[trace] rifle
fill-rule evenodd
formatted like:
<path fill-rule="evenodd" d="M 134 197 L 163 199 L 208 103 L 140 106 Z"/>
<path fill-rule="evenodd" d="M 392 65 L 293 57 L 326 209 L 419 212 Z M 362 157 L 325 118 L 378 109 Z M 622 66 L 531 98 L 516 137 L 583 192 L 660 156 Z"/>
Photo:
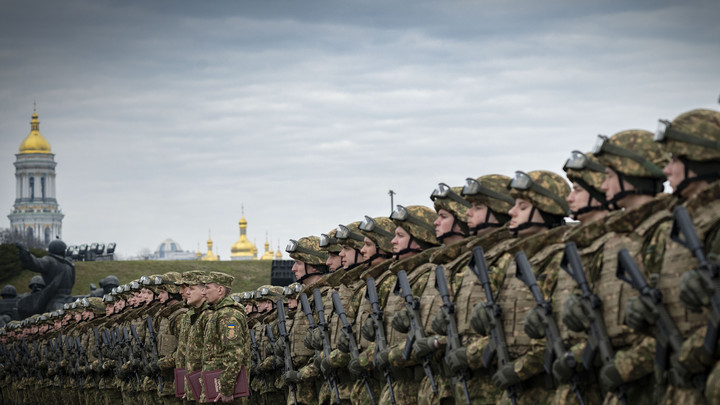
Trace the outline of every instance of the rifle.
<path fill-rule="evenodd" d="M 82 365 L 87 365 L 88 361 L 87 356 L 79 338 L 76 335 L 75 339 L 76 357 L 77 355 L 76 362 L 76 369 L 79 370 Z M 93 381 L 96 389 L 100 389 L 97 383 L 93 377 Z M 82 388 L 82 377 L 80 380 L 80 388 Z"/>
<path fill-rule="evenodd" d="M 334 311 L 340 318 L 342 325 L 342 332 L 346 337 L 349 343 L 350 355 L 352 359 L 357 359 L 359 356 L 359 350 L 354 336 L 352 331 L 352 327 L 349 323 L 346 316 L 343 305 L 337 292 L 333 291 L 331 295 Z M 362 373 L 361 377 L 369 396 L 372 405 L 375 405 L 375 402 L 372 390 L 369 384 L 366 373 Z"/>
<path fill-rule="evenodd" d="M 517 271 L 516 269 L 516 275 L 530 290 L 536 302 L 537 306 L 538 312 L 546 329 L 545 333 L 546 345 L 544 368 L 547 374 L 552 377 L 552 367 L 555 360 L 562 361 L 569 369 L 573 370 L 573 374 L 570 380 L 570 386 L 576 395 L 580 404 L 584 405 L 584 401 L 582 395 L 579 385 L 579 378 L 576 371 L 577 365 L 573 354 L 565 349 L 557 324 L 553 315 L 553 311 L 551 303 L 545 299 L 537 284 L 537 281 L 530 264 L 524 252 L 520 251 L 515 255 Z"/>
<path fill-rule="evenodd" d="M 503 328 L 502 309 L 500 305 L 495 302 L 490 283 L 487 264 L 484 257 L 484 252 L 482 246 L 478 246 L 473 249 L 472 257 L 468 265 L 471 270 L 479 280 L 485 292 L 487 309 L 491 320 L 490 341 L 481 358 L 484 367 L 488 370 L 494 357 L 497 356 L 498 368 L 499 368 L 511 362 L 505 337 L 505 333 Z M 520 386 L 516 384 L 507 388 L 508 397 L 510 398 L 513 405 L 517 404 L 516 396 L 519 394 Z"/>
<path fill-rule="evenodd" d="M 309 323 L 309 329 L 314 330 L 317 326 L 314 321 L 312 313 L 312 309 L 310 305 L 306 293 L 301 293 L 300 295 L 301 307 L 307 318 Z"/>
<path fill-rule="evenodd" d="M 601 361 L 603 365 L 614 363 L 614 358 L 615 354 L 603 320 L 602 301 L 597 295 L 592 293 L 581 262 L 575 241 L 566 243 L 563 256 L 560 265 L 576 282 L 580 288 L 582 293 L 580 301 L 584 308 L 584 312 L 589 314 L 590 331 L 585 349 L 583 350 L 582 359 L 583 365 L 587 370 L 591 370 L 594 356 L 599 352 Z M 625 385 L 623 384 L 613 391 L 617 398 L 624 404 L 626 404 L 625 390 Z"/>
<path fill-rule="evenodd" d="M 130 330 L 132 337 L 135 342 L 135 347 L 139 350 L 136 350 L 140 353 L 141 359 L 143 366 L 148 366 L 147 356 L 146 355 L 143 342 L 141 342 L 137 333 L 135 326 L 132 324 L 130 324 Z"/>
<path fill-rule="evenodd" d="M 417 339 L 426 338 L 422 325 L 419 309 L 420 303 L 413 296 L 411 288 L 405 270 L 400 270 L 397 275 L 397 282 L 394 289 L 395 294 L 403 297 L 405 301 L 404 304 L 410 320 L 410 327 L 402 354 L 403 358 L 407 361 L 411 356 L 412 346 Z M 429 379 L 434 394 L 437 395 L 438 393 L 430 363 L 432 355 L 427 355 L 422 359 L 422 365 L 426 375 Z"/>
<path fill-rule="evenodd" d="M 124 325 L 122 328 L 122 336 L 120 333 L 119 327 L 116 327 L 115 331 L 117 335 L 117 340 L 121 347 L 123 355 L 127 349 L 127 361 L 130 369 L 135 373 L 138 384 L 138 391 L 140 388 L 140 381 L 139 376 L 134 369 L 134 356 L 132 350 L 131 344 L 127 329 Z M 132 380 L 132 376 L 129 376 L 128 379 L 129 384 L 131 387 L 131 392 L 134 393 L 135 391 L 134 385 Z M 121 339 L 123 336 L 124 340 Z"/>
<path fill-rule="evenodd" d="M 101 341 L 97 326 L 95 326 L 93 330 L 97 351 L 97 356 L 99 368 L 100 369 L 96 371 L 100 374 L 102 385 L 103 383 L 103 389 L 107 388 L 106 387 L 104 372 L 103 360 L 101 346 Z"/>
<path fill-rule="evenodd" d="M 286 327 L 286 318 L 283 301 L 279 298 L 276 303 L 278 314 L 278 326 L 279 338 L 284 342 L 284 357 L 285 367 L 284 372 L 294 371 L 290 348 L 290 342 L 288 333 Z M 289 384 L 289 391 L 292 395 L 294 404 L 297 405 L 297 388 L 295 384 Z M 253 345 L 255 343 L 253 338 Z"/>
<path fill-rule="evenodd" d="M 66 350 L 66 355 L 68 358 L 68 366 L 75 364 L 69 371 L 70 374 L 74 376 L 75 385 L 76 391 L 83 387 L 79 376 L 78 364 L 77 360 L 79 357 L 77 347 L 75 347 L 75 341 L 72 336 L 67 336 L 65 340 Z"/>
<path fill-rule="evenodd" d="M 41 370 L 40 370 L 38 365 L 40 364 L 41 360 L 41 356 L 37 341 L 35 339 L 33 342 L 34 351 L 34 355 L 33 357 L 35 365 L 36 373 L 38 379 L 41 383 L 43 380 L 43 376 Z"/>
<path fill-rule="evenodd" d="M 371 277 L 366 280 L 367 289 L 366 290 L 367 298 L 371 305 L 372 311 L 371 318 L 373 322 L 375 333 L 375 349 L 373 358 L 373 362 L 377 365 L 377 357 L 379 352 L 384 351 L 387 347 L 387 343 L 384 331 L 383 314 L 379 306 L 379 302 L 374 278 Z M 392 385 L 393 381 L 391 373 L 391 368 L 389 365 L 385 365 L 383 372 L 387 382 L 391 403 L 396 404 L 395 400 L 394 391 Z"/>
<path fill-rule="evenodd" d="M 670 235 L 671 239 L 680 244 L 689 250 L 697 260 L 699 264 L 698 272 L 704 279 L 707 284 L 713 286 L 713 294 L 710 301 L 709 317 L 707 325 L 707 329 L 703 345 L 705 349 L 710 355 L 714 355 L 716 348 L 719 335 L 720 321 L 720 271 L 717 264 L 709 261 L 706 257 L 703 247 L 697 235 L 692 221 L 686 208 L 680 205 L 675 208 L 673 213 L 674 220 Z"/>
<path fill-rule="evenodd" d="M 331 345 L 329 339 L 329 327 L 325 319 L 321 292 L 318 288 L 313 291 L 315 305 L 315 309 L 318 315 L 318 323 L 317 325 L 320 329 L 322 335 L 323 345 L 323 353 L 325 358 L 329 360 L 331 353 Z M 334 369 L 327 381 L 331 390 L 334 392 L 337 402 L 337 403 L 341 403 L 337 384 L 337 376 Z"/>
<path fill-rule="evenodd" d="M 259 366 L 262 362 L 254 330 L 250 328 L 249 332 L 251 341 L 251 346 L 252 352 L 255 356 L 255 363 Z M 262 375 L 263 382 L 267 391 L 268 389 L 267 379 L 265 375 Z"/>
<path fill-rule="evenodd" d="M 454 304 L 450 299 L 450 295 L 444 267 L 439 264 L 436 268 L 435 287 L 442 299 L 443 303 L 441 308 L 447 321 L 447 330 L 446 332 L 448 340 L 445 357 L 445 363 L 448 364 L 448 356 L 451 350 L 460 349 L 462 346 L 455 317 L 455 308 Z M 457 378 L 462 384 L 467 405 L 470 405 L 470 396 L 468 391 L 465 372 L 463 370 Z"/>
<path fill-rule="evenodd" d="M 656 288 L 649 286 L 634 260 L 626 248 L 622 248 L 618 253 L 618 261 L 616 277 L 628 283 L 635 289 L 640 292 L 640 298 L 653 307 L 658 316 L 654 323 L 657 327 L 656 340 L 656 354 L 655 361 L 660 370 L 664 372 L 668 370 L 669 350 L 672 350 L 676 354 L 680 352 L 681 347 L 683 340 L 681 335 L 662 301 L 662 292 Z"/>
<path fill-rule="evenodd" d="M 159 359 L 158 355 L 157 344 L 155 341 L 155 329 L 153 326 L 153 320 L 151 316 L 148 316 L 146 320 L 147 324 L 148 337 L 150 338 L 150 345 L 151 343 L 150 352 L 154 364 L 157 365 Z M 157 387 L 158 391 L 162 391 L 162 387 L 163 383 L 162 374 L 158 368 L 156 368 L 157 378 Z"/>

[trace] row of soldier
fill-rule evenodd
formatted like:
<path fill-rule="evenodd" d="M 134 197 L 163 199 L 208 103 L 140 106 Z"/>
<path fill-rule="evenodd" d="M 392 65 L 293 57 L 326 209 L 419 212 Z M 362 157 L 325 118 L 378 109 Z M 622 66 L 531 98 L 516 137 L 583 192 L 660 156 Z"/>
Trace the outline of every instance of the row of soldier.
<path fill-rule="evenodd" d="M 716 254 L 720 252 L 720 181 L 720 112 L 694 109 L 670 121 L 661 121 L 658 131 L 629 130 L 598 138 L 591 153 L 573 152 L 563 167 L 572 187 L 558 174 L 548 171 L 517 172 L 513 178 L 493 174 L 467 180 L 463 188 L 440 184 L 431 194 L 434 210 L 424 206 L 398 206 L 390 217 L 369 218 L 337 227 L 326 234 L 291 240 L 286 250 L 295 261 L 293 270 L 299 283 L 283 292 L 271 285 L 244 295 L 253 345 L 253 387 L 263 401 L 297 403 L 429 404 L 434 403 L 483 404 L 718 403 L 720 396 L 717 333 L 720 316 Z M 663 192 L 666 180 L 673 194 Z M 564 223 L 569 214 L 576 222 Z"/>
<path fill-rule="evenodd" d="M 85 390 L 128 402 L 176 399 L 171 392 L 184 391 L 184 400 L 193 399 L 191 387 L 171 372 L 179 368 L 187 371 L 228 369 L 220 364 L 206 363 L 205 351 L 218 352 L 217 347 L 237 338 L 232 373 L 223 373 L 222 400 L 231 400 L 234 378 L 244 365 L 250 380 L 250 402 L 403 404 L 456 403 L 695 403 L 718 403 L 720 370 L 716 350 L 720 303 L 717 296 L 718 225 L 720 218 L 720 112 L 695 109 L 663 124 L 655 134 L 640 130 L 622 131 L 610 137 L 600 136 L 591 153 L 573 152 L 563 168 L 572 185 L 552 171 L 517 172 L 513 178 L 495 174 L 468 179 L 463 187 L 438 186 L 431 194 L 434 209 L 419 205 L 397 207 L 389 217 L 370 218 L 337 227 L 326 234 L 291 240 L 286 250 L 295 261 L 293 269 L 298 282 L 285 289 L 269 286 L 234 295 L 233 311 L 248 317 L 216 324 L 225 327 L 208 334 L 205 290 L 211 285 L 204 274 L 162 275 L 157 285 L 145 278 L 137 287 L 184 288 L 183 303 L 159 305 L 158 311 L 183 310 L 181 328 L 164 328 L 177 342 L 176 349 L 157 344 L 158 365 L 140 366 L 134 353 L 117 356 L 114 389 Z M 108 317 L 109 346 L 128 347 L 133 339 L 109 326 L 123 323 Z M 147 326 L 135 325 L 147 359 L 154 356 L 147 332 L 151 322 L 137 315 Z M 14 393 L 36 392 L 23 385 L 23 373 L 10 373 L 5 381 L 17 382 Z M 152 292 L 130 304 L 148 310 L 160 294 Z M 17 332 L 2 338 L 16 346 L 14 353 L 25 353 Z M 143 296 L 131 287 L 105 300 Z M 89 345 L 79 344 L 91 360 L 94 347 L 87 331 Z M 90 367 L 90 382 L 97 382 L 97 367 Z M 64 393 L 81 392 L 66 382 Z M 665 180 L 673 190 L 672 195 L 662 192 Z M 157 376 L 165 372 L 162 392 Z M 564 223 L 569 214 L 578 222 Z M 153 329 L 163 328 L 155 317 Z M 227 299 L 229 282 L 221 293 Z"/>

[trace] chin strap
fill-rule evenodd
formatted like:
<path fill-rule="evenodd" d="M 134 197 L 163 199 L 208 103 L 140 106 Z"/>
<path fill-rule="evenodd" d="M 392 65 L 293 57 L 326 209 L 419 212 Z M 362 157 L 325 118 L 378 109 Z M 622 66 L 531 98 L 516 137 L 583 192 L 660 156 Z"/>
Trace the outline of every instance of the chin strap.
<path fill-rule="evenodd" d="M 514 237 L 518 237 L 518 232 L 522 230 L 527 229 L 533 226 L 540 226 L 550 228 L 551 226 L 545 222 L 533 222 L 529 220 L 526 222 L 521 224 L 514 228 L 508 228 Z M 529 218 L 533 217 L 536 210 L 536 206 L 532 206 L 531 212 L 530 213 Z"/>
<path fill-rule="evenodd" d="M 458 232 L 453 230 L 455 228 L 456 222 L 456 218 L 453 214 L 453 222 L 450 231 L 443 234 L 437 237 L 437 240 L 441 243 L 443 243 L 444 239 L 451 236 L 459 236 L 463 238 L 467 237 L 467 234 L 466 234 L 462 232 Z"/>
<path fill-rule="evenodd" d="M 405 255 L 404 254 L 413 252 L 418 253 L 422 252 L 422 249 L 416 248 L 410 248 L 410 246 L 415 239 L 413 235 L 410 235 L 409 241 L 407 247 L 403 249 L 396 253 L 393 253 L 393 256 L 397 259 L 399 259 L 401 255 Z"/>
<path fill-rule="evenodd" d="M 692 163 L 688 159 L 680 158 L 683 164 L 684 168 L 684 178 L 675 188 L 672 194 L 678 197 L 682 197 L 682 192 L 689 186 L 694 182 L 703 181 L 712 182 L 720 177 L 720 173 L 709 173 L 701 174 L 691 177 L 689 173 L 691 169 L 690 167 Z"/>
<path fill-rule="evenodd" d="M 571 211 L 571 218 L 578 221 L 578 216 L 589 212 L 596 211 L 609 210 L 609 206 L 601 202 L 601 205 L 597 206 L 591 206 L 594 198 L 590 192 L 588 202 L 586 206 L 576 211 Z"/>
<path fill-rule="evenodd" d="M 486 215 L 483 223 L 469 229 L 470 235 L 476 235 L 481 230 L 489 228 L 498 228 L 504 225 L 500 223 L 490 223 L 490 217 L 492 214 L 489 208 L 486 211 Z"/>
<path fill-rule="evenodd" d="M 312 276 L 319 275 L 327 274 L 327 272 L 322 272 L 320 271 L 312 273 L 308 273 L 307 268 L 307 263 L 304 263 L 303 261 L 304 271 L 305 269 L 305 274 L 297 280 L 295 281 L 302 283 L 302 281 Z"/>

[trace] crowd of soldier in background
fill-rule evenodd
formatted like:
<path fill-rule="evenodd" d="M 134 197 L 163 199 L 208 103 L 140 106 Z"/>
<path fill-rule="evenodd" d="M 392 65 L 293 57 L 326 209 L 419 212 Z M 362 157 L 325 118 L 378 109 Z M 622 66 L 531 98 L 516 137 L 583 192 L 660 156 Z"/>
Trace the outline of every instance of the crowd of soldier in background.
<path fill-rule="evenodd" d="M 139 403 L 205 401 L 213 386 L 194 391 L 182 373 L 221 370 L 217 400 L 270 404 L 497 404 L 631 404 L 720 403 L 720 351 L 717 344 L 720 319 L 720 280 L 717 263 L 720 241 L 720 111 L 691 110 L 670 121 L 661 120 L 657 131 L 627 130 L 598 138 L 591 152 L 573 151 L 562 168 L 570 182 L 553 170 L 517 171 L 512 177 L 490 174 L 466 179 L 460 187 L 440 183 L 430 196 L 433 207 L 398 205 L 389 217 L 360 217 L 325 234 L 294 239 L 287 245 L 297 282 L 286 287 L 260 286 L 255 291 L 231 293 L 227 274 L 193 272 L 145 277 L 104 297 L 105 303 L 89 298 L 58 313 L 7 326 L 2 336 L 3 396 L 17 403 L 34 403 L 37 397 L 59 395 L 71 402 Z M 249 376 L 249 396 L 236 395 L 238 376 Z M 673 193 L 663 192 L 666 181 Z"/>

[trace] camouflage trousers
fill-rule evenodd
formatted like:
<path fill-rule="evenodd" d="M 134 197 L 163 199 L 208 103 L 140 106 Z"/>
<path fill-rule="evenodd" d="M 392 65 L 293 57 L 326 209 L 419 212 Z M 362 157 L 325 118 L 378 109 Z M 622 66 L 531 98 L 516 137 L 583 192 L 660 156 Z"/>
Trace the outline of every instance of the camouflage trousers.
<path fill-rule="evenodd" d="M 429 377 L 425 376 L 418 385 L 417 392 L 417 401 L 418 405 L 453 404 L 454 400 L 453 389 L 451 380 L 435 373 L 434 380 L 437 391 L 437 395 L 433 393 L 433 389 Z"/>
<path fill-rule="evenodd" d="M 417 403 L 418 392 L 417 384 L 414 380 L 398 379 L 393 382 L 392 386 L 396 405 L 412 405 Z M 386 383 L 382 390 L 378 404 L 381 405 L 392 405 L 390 395 L 390 391 Z"/>
<path fill-rule="evenodd" d="M 552 401 L 552 405 L 580 405 L 580 403 L 576 393 L 571 388 L 569 384 L 562 384 L 555 390 L 555 394 Z M 585 385 L 579 384 L 580 394 L 585 405 L 598 405 L 602 403 L 603 397 L 598 384 L 587 384 Z"/>
<path fill-rule="evenodd" d="M 550 405 L 552 402 L 554 394 L 554 390 L 546 388 L 536 383 L 522 389 L 517 395 L 515 399 L 517 405 Z M 502 395 L 499 404 L 504 405 L 511 405 L 514 403 L 506 390 Z M 534 378 L 543 378 L 541 376 Z"/>
<path fill-rule="evenodd" d="M 474 370 L 471 375 L 466 381 L 467 388 L 470 398 L 470 403 L 480 405 L 490 405 L 499 402 L 502 392 L 491 382 L 491 375 L 486 369 L 482 369 Z M 459 380 L 454 386 L 454 396 L 456 405 L 466 404 L 465 390 L 462 383 Z"/>
<path fill-rule="evenodd" d="M 624 384 L 625 391 L 626 404 L 649 405 L 659 403 L 655 398 L 654 388 L 655 390 L 654 377 L 650 376 L 632 382 Z M 604 399 L 603 405 L 622 405 L 623 403 L 617 396 L 615 393 L 607 393 Z"/>
<path fill-rule="evenodd" d="M 375 404 L 379 401 L 381 393 L 381 385 L 378 380 L 370 376 L 366 377 L 367 385 L 363 382 L 363 379 L 358 379 L 352 387 L 351 396 L 351 401 L 353 404 L 368 405 L 372 405 L 373 401 L 372 402 L 367 388 L 369 385 Z"/>

